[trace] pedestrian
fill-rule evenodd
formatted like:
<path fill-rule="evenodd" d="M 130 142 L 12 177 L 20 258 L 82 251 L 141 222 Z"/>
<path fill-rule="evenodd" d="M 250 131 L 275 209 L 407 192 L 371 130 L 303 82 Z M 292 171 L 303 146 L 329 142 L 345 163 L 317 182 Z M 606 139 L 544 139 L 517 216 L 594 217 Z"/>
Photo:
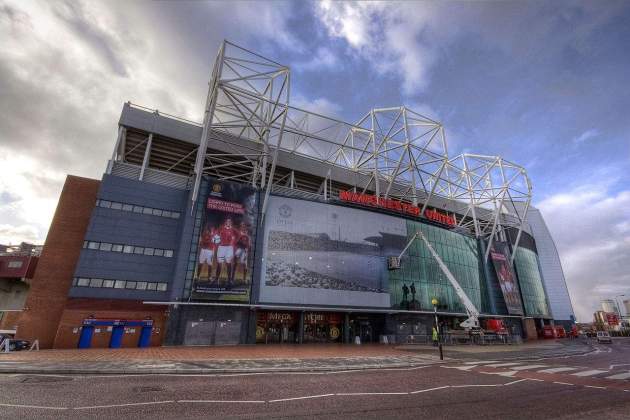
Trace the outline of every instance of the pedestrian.
<path fill-rule="evenodd" d="M 434 326 L 433 325 L 432 332 L 432 338 L 433 346 L 438 346 L 438 331 L 436 327 Z"/>

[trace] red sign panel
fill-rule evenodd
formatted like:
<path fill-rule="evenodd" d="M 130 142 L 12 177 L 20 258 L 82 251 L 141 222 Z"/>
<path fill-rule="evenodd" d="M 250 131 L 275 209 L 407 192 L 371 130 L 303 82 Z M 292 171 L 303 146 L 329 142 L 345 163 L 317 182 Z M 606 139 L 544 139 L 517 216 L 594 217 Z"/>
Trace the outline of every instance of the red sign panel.
<path fill-rule="evenodd" d="M 614 326 L 619 325 L 619 318 L 617 314 L 615 313 L 606 313 L 606 320 L 608 324 L 609 325 Z"/>
<path fill-rule="evenodd" d="M 420 208 L 416 206 L 398 200 L 379 198 L 373 195 L 357 193 L 349 191 L 340 191 L 339 196 L 340 200 L 368 206 L 381 208 L 391 210 L 418 217 L 420 216 Z M 455 218 L 439 211 L 427 209 L 424 213 L 424 217 L 433 221 L 451 226 L 455 226 L 456 224 Z"/>

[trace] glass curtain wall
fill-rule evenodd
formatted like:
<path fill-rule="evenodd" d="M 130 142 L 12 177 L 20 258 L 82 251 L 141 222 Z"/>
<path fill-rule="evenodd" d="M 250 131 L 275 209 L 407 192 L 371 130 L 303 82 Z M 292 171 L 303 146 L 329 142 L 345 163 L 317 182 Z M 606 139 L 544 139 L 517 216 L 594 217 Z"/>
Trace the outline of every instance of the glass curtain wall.
<path fill-rule="evenodd" d="M 550 317 L 550 314 L 540 273 L 536 253 L 528 249 L 521 247 L 517 247 L 514 260 L 514 264 L 519 282 L 525 310 L 526 316 L 537 317 Z"/>
<path fill-rule="evenodd" d="M 465 313 L 465 309 L 455 291 L 422 240 L 418 239 L 411 246 L 401 261 L 401 270 L 390 271 L 390 291 L 393 307 L 404 309 L 421 310 L 433 310 L 431 300 L 435 297 L 439 302 L 438 309 L 444 311 Z M 420 229 L 443 260 L 475 306 L 482 311 L 482 290 L 483 280 L 476 240 L 470 237 L 441 228 L 419 222 L 407 221 L 408 240 Z M 411 291 L 412 284 L 416 292 L 413 297 Z"/>

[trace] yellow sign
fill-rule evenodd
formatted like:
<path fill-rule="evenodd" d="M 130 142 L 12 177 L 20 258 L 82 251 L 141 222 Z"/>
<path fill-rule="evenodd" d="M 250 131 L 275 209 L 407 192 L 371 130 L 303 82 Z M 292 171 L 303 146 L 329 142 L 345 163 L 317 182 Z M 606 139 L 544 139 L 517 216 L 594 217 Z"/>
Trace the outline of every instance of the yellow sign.
<path fill-rule="evenodd" d="M 340 335 L 340 330 L 338 327 L 334 326 L 332 326 L 329 331 L 330 337 L 331 339 L 336 340 Z"/>

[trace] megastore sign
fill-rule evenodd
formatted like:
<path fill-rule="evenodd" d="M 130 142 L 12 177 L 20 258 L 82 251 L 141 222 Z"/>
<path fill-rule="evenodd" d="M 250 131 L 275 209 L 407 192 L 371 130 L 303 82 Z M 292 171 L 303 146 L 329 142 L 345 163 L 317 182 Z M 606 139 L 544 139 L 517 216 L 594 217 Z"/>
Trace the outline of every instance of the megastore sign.
<path fill-rule="evenodd" d="M 340 191 L 339 196 L 340 200 L 357 204 L 391 210 L 410 215 L 420 217 L 420 208 L 411 204 L 396 200 L 391 199 L 379 198 L 374 195 L 357 193 L 350 191 Z M 456 222 L 454 217 L 436 210 L 427 209 L 424 213 L 424 217 L 435 222 L 451 226 L 455 226 Z"/>

